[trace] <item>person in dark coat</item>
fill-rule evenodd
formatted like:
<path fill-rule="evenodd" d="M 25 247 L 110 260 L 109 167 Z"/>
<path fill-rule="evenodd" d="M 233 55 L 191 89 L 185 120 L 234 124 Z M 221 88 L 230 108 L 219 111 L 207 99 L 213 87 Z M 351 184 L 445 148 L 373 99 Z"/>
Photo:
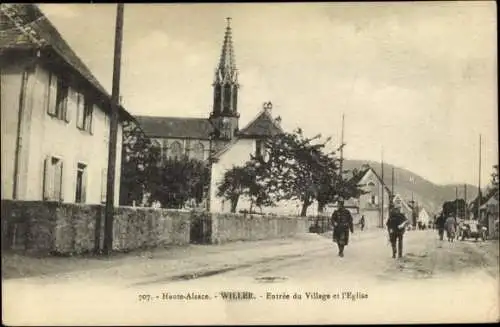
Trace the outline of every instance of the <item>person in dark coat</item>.
<path fill-rule="evenodd" d="M 361 231 L 363 231 L 365 226 L 365 218 L 363 214 L 362 217 L 361 217 L 359 222 Z"/>
<path fill-rule="evenodd" d="M 441 214 L 437 217 L 436 222 L 436 226 L 438 230 L 439 238 L 442 241 L 444 237 L 445 223 L 446 220 L 445 219 L 443 214 Z"/>
<path fill-rule="evenodd" d="M 389 237 L 392 249 L 392 257 L 396 259 L 396 252 L 401 259 L 403 252 L 403 236 L 407 226 L 408 220 L 403 213 L 402 214 L 399 207 L 395 207 L 392 211 L 387 221 L 386 225 L 388 229 Z"/>
<path fill-rule="evenodd" d="M 331 220 L 333 227 L 333 241 L 337 243 L 339 251 L 338 255 L 343 258 L 344 254 L 344 246 L 348 245 L 349 237 L 349 230 L 352 234 L 354 232 L 353 225 L 353 219 L 351 213 L 344 207 L 344 203 L 343 199 L 338 201 L 338 208 L 332 215 Z"/>

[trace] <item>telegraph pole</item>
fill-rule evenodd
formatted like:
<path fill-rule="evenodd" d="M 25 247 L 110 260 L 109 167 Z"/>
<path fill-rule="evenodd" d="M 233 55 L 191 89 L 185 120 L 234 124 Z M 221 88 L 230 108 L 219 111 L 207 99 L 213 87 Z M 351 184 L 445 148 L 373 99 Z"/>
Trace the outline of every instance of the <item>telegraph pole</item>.
<path fill-rule="evenodd" d="M 382 188 L 381 207 L 381 212 L 380 227 L 383 228 L 384 220 L 384 198 L 385 200 L 384 194 L 385 190 L 384 173 L 384 169 L 383 152 L 383 148 L 382 146 L 381 161 L 381 170 Z"/>
<path fill-rule="evenodd" d="M 477 212 L 477 218 L 479 221 L 480 217 L 480 213 L 481 197 L 481 133 L 479 136 L 479 163 L 478 182 L 478 193 Z"/>
<path fill-rule="evenodd" d="M 394 175 L 394 167 L 392 167 L 391 180 L 391 195 L 390 208 L 392 209 L 394 206 Z"/>
<path fill-rule="evenodd" d="M 113 225 L 115 182 L 116 160 L 117 135 L 119 102 L 121 59 L 123 28 L 123 20 L 124 4 L 118 2 L 117 9 L 115 32 L 114 58 L 112 86 L 111 107 L 110 132 L 108 151 L 107 187 L 106 198 L 104 236 L 104 253 L 108 255 L 112 252 L 113 244 Z"/>
<path fill-rule="evenodd" d="M 342 114 L 342 119 L 341 134 L 341 138 L 340 157 L 340 176 L 343 181 L 343 149 L 345 144 L 344 143 L 344 114 Z"/>
<path fill-rule="evenodd" d="M 465 216 L 464 219 L 468 219 L 468 214 L 467 197 L 467 184 L 464 184 L 464 200 L 465 204 L 464 213 Z"/>

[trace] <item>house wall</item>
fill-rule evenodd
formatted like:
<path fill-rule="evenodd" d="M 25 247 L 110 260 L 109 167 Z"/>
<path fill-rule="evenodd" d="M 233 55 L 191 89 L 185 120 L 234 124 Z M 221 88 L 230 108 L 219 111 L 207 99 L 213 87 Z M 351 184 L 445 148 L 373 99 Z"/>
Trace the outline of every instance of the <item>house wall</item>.
<path fill-rule="evenodd" d="M 384 200 L 384 224 L 388 217 L 389 211 L 389 203 L 390 199 L 389 194 L 380 181 L 380 179 L 370 169 L 358 184 L 363 186 L 361 188 L 368 193 L 363 194 L 357 199 L 351 199 L 345 202 L 345 206 L 355 206 L 359 207 L 358 220 L 361 216 L 365 216 L 365 227 L 367 229 L 380 227 L 381 222 L 382 195 Z M 372 196 L 375 196 L 375 203 L 372 203 Z"/>
<path fill-rule="evenodd" d="M 18 126 L 19 104 L 19 100 L 22 83 L 22 74 L 24 69 L 24 65 L 21 61 L 7 66 L 0 67 L 0 98 L 1 120 L 1 189 L 2 199 L 13 199 L 13 193 L 16 147 Z"/>
<path fill-rule="evenodd" d="M 74 90 L 79 88 L 75 85 L 71 86 L 68 103 L 69 122 L 57 119 L 47 114 L 46 102 L 48 86 L 49 72 L 47 68 L 38 64 L 27 82 L 26 106 L 23 118 L 25 123 L 23 134 L 23 154 L 20 160 L 21 167 L 20 171 L 19 200 L 42 200 L 43 195 L 44 161 L 48 156 L 60 157 L 63 162 L 63 202 L 75 202 L 75 197 L 77 166 L 79 162 L 87 165 L 86 196 L 86 203 L 94 204 L 101 203 L 103 186 L 105 175 L 102 170 L 107 168 L 109 124 L 109 117 L 95 105 L 92 120 L 92 133 L 78 129 L 76 125 L 76 100 Z M 13 128 L 2 129 L 2 197 L 8 200 L 13 178 L 3 178 L 13 176 L 13 169 L 14 157 L 11 143 L 15 133 Z M 20 92 L 2 92 L 2 127 L 4 123 L 4 109 L 3 102 L 7 103 L 5 110 L 9 110 L 5 123 L 14 121 L 13 115 L 19 112 L 18 98 Z M 14 63 L 7 68 L 13 73 L 7 74 L 2 73 L 2 89 L 13 90 L 20 87 L 21 72 Z M 120 123 L 118 128 L 115 188 L 115 203 L 118 204 L 119 195 L 122 136 L 122 127 Z M 4 142 L 6 151 L 4 152 Z"/>
<path fill-rule="evenodd" d="M 226 213 L 230 212 L 230 203 L 222 198 L 217 197 L 217 190 L 219 185 L 223 180 L 225 172 L 235 166 L 241 166 L 250 160 L 250 154 L 255 153 L 255 140 L 249 139 L 237 139 L 227 151 L 220 155 L 217 162 L 212 164 L 210 190 L 210 211 L 215 212 Z M 238 204 L 239 209 L 243 207 L 248 208 L 249 206 L 246 199 L 241 198 Z"/>
<path fill-rule="evenodd" d="M 230 213 L 230 201 L 224 199 L 216 196 L 218 186 L 223 180 L 225 172 L 235 166 L 242 166 L 251 158 L 250 155 L 255 154 L 256 148 L 256 141 L 252 139 L 237 139 L 228 150 L 220 155 L 217 162 L 212 165 L 212 172 L 210 188 L 210 212 Z M 296 216 L 300 214 L 301 210 L 301 202 L 292 200 L 285 201 L 278 202 L 275 206 L 269 207 L 263 207 L 261 212 L 279 215 Z M 251 202 L 247 197 L 241 196 L 238 202 L 237 209 L 237 213 L 241 210 L 250 210 Z M 307 210 L 307 214 L 317 214 L 317 204 L 313 203 Z M 259 208 L 251 208 L 254 210 L 259 211 Z"/>

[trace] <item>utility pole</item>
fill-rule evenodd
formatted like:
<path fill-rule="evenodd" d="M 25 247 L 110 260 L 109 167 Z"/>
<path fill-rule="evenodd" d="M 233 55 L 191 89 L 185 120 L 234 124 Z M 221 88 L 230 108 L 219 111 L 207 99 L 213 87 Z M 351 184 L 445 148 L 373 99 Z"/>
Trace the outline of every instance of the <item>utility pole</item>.
<path fill-rule="evenodd" d="M 341 134 L 341 138 L 340 157 L 340 176 L 343 181 L 343 149 L 345 144 L 344 143 L 344 114 L 342 114 L 342 119 Z"/>
<path fill-rule="evenodd" d="M 115 182 L 116 160 L 117 135 L 118 121 L 120 82 L 121 56 L 123 28 L 123 18 L 124 4 L 118 2 L 117 7 L 117 11 L 115 32 L 114 58 L 112 88 L 111 106 L 110 133 L 108 151 L 107 187 L 106 198 L 105 217 L 104 240 L 104 252 L 107 256 L 112 252 L 113 244 L 113 225 Z"/>
<path fill-rule="evenodd" d="M 468 213 L 467 196 L 467 184 L 464 184 L 464 200 L 465 204 L 464 213 L 465 216 L 464 219 L 468 219 Z"/>
<path fill-rule="evenodd" d="M 479 136 L 479 163 L 478 182 L 478 192 L 477 211 L 477 218 L 478 220 L 480 219 L 480 215 L 481 197 L 481 133 Z"/>
<path fill-rule="evenodd" d="M 392 167 L 391 185 L 391 194 L 392 192 L 391 197 L 390 206 L 391 210 L 394 206 L 394 195 L 395 197 L 394 192 L 394 167 Z"/>
<path fill-rule="evenodd" d="M 383 228 L 384 220 L 384 202 L 385 197 L 384 194 L 385 190 L 384 173 L 384 167 L 383 152 L 383 148 L 382 146 L 381 155 L 381 170 L 382 188 L 381 207 L 381 214 L 380 223 L 380 227 Z"/>

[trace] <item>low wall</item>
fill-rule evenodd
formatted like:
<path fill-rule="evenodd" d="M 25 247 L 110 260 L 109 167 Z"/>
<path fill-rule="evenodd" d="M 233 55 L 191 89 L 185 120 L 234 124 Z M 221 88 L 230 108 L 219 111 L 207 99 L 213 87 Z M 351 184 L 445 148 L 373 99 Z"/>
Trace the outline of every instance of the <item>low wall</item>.
<path fill-rule="evenodd" d="M 81 253 L 102 249 L 104 224 L 104 205 L 94 205 L 64 204 L 54 202 L 2 200 L 2 249 L 20 249 L 32 252 Z M 117 251 L 124 251 L 147 247 L 190 244 L 190 213 L 181 211 L 160 209 L 127 207 L 115 207 L 113 230 L 113 249 Z"/>
<path fill-rule="evenodd" d="M 309 225 L 307 218 L 233 214 L 222 214 L 136 207 L 117 207 L 114 214 L 113 233 L 113 250 L 122 251 L 171 245 L 185 245 L 190 243 L 215 244 L 243 240 L 258 240 L 288 237 L 308 231 Z M 103 248 L 104 228 L 104 206 L 100 205 L 70 204 L 53 202 L 1 200 L 2 249 L 16 249 L 34 252 L 76 254 L 95 251 Z"/>
<path fill-rule="evenodd" d="M 248 240 L 260 240 L 278 238 L 284 238 L 303 233 L 307 233 L 309 225 L 307 218 L 295 217 L 272 216 L 233 214 L 220 214 L 212 213 L 212 229 L 211 242 L 217 244 L 233 241 Z"/>

